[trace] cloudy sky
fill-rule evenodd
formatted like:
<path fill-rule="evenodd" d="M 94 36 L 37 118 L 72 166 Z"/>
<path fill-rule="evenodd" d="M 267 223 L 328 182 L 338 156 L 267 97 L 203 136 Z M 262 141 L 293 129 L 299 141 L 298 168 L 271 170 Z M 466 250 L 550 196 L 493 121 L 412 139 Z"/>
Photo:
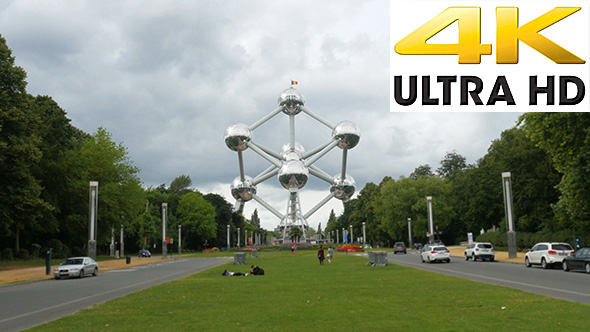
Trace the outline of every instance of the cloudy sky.
<path fill-rule="evenodd" d="M 417 166 L 428 164 L 436 169 L 446 153 L 455 150 L 473 164 L 485 154 L 492 140 L 499 138 L 502 131 L 515 125 L 520 113 L 390 113 L 389 1 L 332 0 L 328 1 L 99 1 L 57 0 L 53 1 L 3 0 L 0 4 L 0 33 L 6 40 L 17 62 L 28 74 L 28 92 L 34 95 L 50 95 L 66 111 L 73 125 L 91 134 L 102 126 L 127 147 L 133 163 L 141 169 L 140 178 L 146 186 L 168 185 L 177 175 L 189 175 L 197 189 L 204 193 L 215 192 L 233 202 L 228 186 L 238 174 L 238 155 L 225 146 L 223 136 L 227 127 L 236 123 L 253 124 L 276 108 L 278 95 L 294 80 L 300 81 L 297 89 L 305 96 L 307 108 L 334 124 L 346 120 L 354 122 L 362 132 L 360 144 L 348 152 L 347 174 L 355 177 L 357 193 L 369 182 L 379 183 L 384 176 L 408 176 Z M 288 139 L 288 116 L 280 114 L 254 131 L 254 141 L 277 152 Z M 302 113 L 296 117 L 296 138 L 308 151 L 330 140 L 331 130 Z M 282 213 L 286 211 L 288 194 L 274 177 L 258 186 L 258 195 Z M 329 193 L 327 183 L 312 177 L 301 192 L 303 213 L 307 211 Z M 271 164 L 248 149 L 244 154 L 246 174 L 254 177 Z M 341 165 L 341 150 L 335 149 L 315 164 L 331 175 L 339 174 Z M 324 227 L 331 208 L 339 215 L 343 204 L 335 199 L 308 219 L 314 229 L 321 222 Z M 280 221 L 254 201 L 245 204 L 247 218 L 257 207 L 265 228 L 273 229 Z"/>

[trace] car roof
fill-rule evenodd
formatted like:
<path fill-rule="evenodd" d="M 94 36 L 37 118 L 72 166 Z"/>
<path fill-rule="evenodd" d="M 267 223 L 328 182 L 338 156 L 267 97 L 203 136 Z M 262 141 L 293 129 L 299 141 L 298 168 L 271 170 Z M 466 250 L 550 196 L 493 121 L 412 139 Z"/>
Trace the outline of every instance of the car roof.
<path fill-rule="evenodd" d="M 84 259 L 89 258 L 91 257 L 84 256 L 81 256 L 77 257 L 70 257 L 66 259 Z"/>

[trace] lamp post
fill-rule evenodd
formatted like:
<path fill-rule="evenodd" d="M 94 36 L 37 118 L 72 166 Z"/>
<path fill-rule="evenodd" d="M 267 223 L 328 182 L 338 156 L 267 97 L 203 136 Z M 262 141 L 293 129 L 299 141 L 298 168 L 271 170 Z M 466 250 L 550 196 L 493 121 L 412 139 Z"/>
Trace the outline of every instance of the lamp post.
<path fill-rule="evenodd" d="M 230 226 L 228 223 L 227 228 L 227 250 L 229 253 L 230 247 Z"/>
<path fill-rule="evenodd" d="M 123 257 L 124 255 L 124 225 L 121 225 L 120 236 L 120 257 Z"/>
<path fill-rule="evenodd" d="M 411 225 L 411 218 L 408 218 L 408 229 L 409 243 L 409 247 L 412 248 L 413 246 L 412 228 Z"/>
<path fill-rule="evenodd" d="M 181 226 L 179 223 L 178 228 L 178 253 L 180 257 L 181 254 L 181 247 L 182 249 L 181 240 Z"/>
<path fill-rule="evenodd" d="M 363 229 L 363 246 L 367 245 L 366 244 L 366 230 L 365 225 L 366 227 L 366 222 L 364 222 L 362 223 Z"/>
<path fill-rule="evenodd" d="M 353 243 L 353 229 L 352 225 L 349 225 L 350 231 L 350 242 L 352 246 Z"/>
<path fill-rule="evenodd" d="M 433 220 L 432 201 L 432 196 L 427 196 L 427 205 L 428 211 L 429 231 L 429 241 L 430 243 L 434 243 L 434 237 Z"/>
<path fill-rule="evenodd" d="M 513 200 L 511 182 L 511 172 L 503 172 L 502 175 L 503 191 L 505 210 L 505 216 L 507 224 L 507 242 L 508 246 L 509 258 L 517 258 L 516 245 L 516 239 L 514 227 Z"/>
<path fill-rule="evenodd" d="M 167 249 L 166 232 L 167 214 L 168 206 L 167 208 L 167 203 L 162 203 L 162 258 L 167 258 Z"/>
<path fill-rule="evenodd" d="M 239 249 L 240 245 L 240 229 L 238 226 L 237 231 L 237 246 Z"/>
<path fill-rule="evenodd" d="M 338 228 L 337 230 L 336 228 L 336 243 L 340 243 L 339 238 Z"/>
<path fill-rule="evenodd" d="M 96 259 L 96 243 L 97 221 L 98 193 L 98 181 L 90 181 L 89 184 L 89 231 L 88 252 L 88 256 L 92 258 L 92 259 Z"/>

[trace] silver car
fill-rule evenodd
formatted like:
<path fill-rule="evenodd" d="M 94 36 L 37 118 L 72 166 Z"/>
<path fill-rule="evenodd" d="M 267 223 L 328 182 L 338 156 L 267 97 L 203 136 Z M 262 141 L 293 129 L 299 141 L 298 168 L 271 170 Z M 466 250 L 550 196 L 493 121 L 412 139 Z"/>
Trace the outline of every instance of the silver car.
<path fill-rule="evenodd" d="M 421 252 L 421 258 L 422 262 L 426 262 L 430 263 L 438 261 L 439 262 L 446 261 L 444 262 L 450 263 L 450 251 L 444 245 L 434 244 L 429 244 L 424 246 Z"/>
<path fill-rule="evenodd" d="M 89 257 L 73 257 L 67 259 L 56 268 L 54 270 L 54 278 L 59 279 L 63 277 L 77 277 L 82 278 L 86 275 L 91 275 L 96 276 L 98 273 L 99 267 L 96 261 Z"/>

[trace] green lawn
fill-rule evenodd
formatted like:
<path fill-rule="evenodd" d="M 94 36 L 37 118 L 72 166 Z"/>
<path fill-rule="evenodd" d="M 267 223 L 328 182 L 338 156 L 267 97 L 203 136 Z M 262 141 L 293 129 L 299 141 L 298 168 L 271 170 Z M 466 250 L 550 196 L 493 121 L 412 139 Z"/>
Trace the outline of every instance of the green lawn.
<path fill-rule="evenodd" d="M 400 266 L 374 267 L 366 265 L 367 257 L 338 253 L 332 265 L 319 266 L 314 251 L 301 251 L 292 256 L 287 252 L 259 252 L 259 258 L 247 258 L 248 266 L 237 266 L 230 263 L 189 277 L 140 292 L 82 311 L 74 315 L 31 329 L 31 331 L 341 331 L 345 330 L 362 331 L 509 331 L 580 330 L 585 319 L 590 316 L 590 306 L 545 297 L 507 288 L 488 285 Z M 220 276 L 224 268 L 247 273 L 250 264 L 258 264 L 266 270 L 266 276 L 230 277 Z"/>

